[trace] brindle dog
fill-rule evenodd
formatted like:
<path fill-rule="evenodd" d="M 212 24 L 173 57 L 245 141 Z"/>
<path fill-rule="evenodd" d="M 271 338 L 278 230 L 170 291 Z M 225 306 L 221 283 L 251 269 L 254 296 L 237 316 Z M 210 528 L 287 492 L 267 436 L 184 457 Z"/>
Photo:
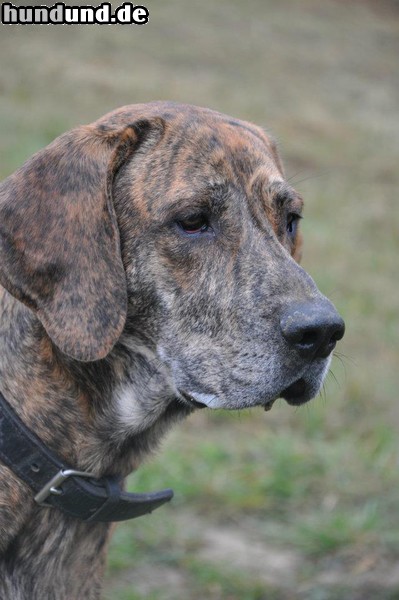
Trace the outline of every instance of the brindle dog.
<path fill-rule="evenodd" d="M 345 326 L 330 302 L 320 293 L 310 276 L 297 264 L 302 249 L 298 227 L 303 201 L 286 182 L 274 142 L 258 127 L 203 108 L 164 102 L 123 107 L 93 123 L 63 134 L 2 183 L 0 193 L 0 390 L 19 416 L 51 449 L 76 469 L 94 472 L 96 476 L 129 474 L 154 447 L 171 424 L 201 407 L 236 409 L 258 406 L 269 408 L 278 396 L 297 406 L 317 395 L 329 367 L 331 353 Z M 110 528 L 108 524 L 80 522 L 67 517 L 56 509 L 37 506 L 32 491 L 4 466 L 0 466 L 0 595 L 3 600 L 98 599 Z"/>

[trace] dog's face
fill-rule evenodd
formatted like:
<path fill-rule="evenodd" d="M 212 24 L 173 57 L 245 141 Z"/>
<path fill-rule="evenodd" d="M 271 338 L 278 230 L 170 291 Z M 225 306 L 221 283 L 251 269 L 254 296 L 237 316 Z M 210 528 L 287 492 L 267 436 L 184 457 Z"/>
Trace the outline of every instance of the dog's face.
<path fill-rule="evenodd" d="M 1 284 L 36 312 L 51 338 L 62 351 L 82 361 L 97 360 L 108 354 L 122 334 L 145 340 L 159 364 L 164 387 L 186 404 L 233 409 L 259 405 L 269 406 L 280 396 L 297 405 L 317 395 L 329 365 L 332 350 L 344 331 L 343 321 L 299 264 L 301 242 L 298 230 L 303 201 L 285 181 L 275 146 L 260 128 L 205 109 L 162 103 L 123 108 L 91 125 L 61 137 L 3 184 L 0 197 Z"/>
<path fill-rule="evenodd" d="M 148 147 L 125 165 L 116 178 L 113 196 L 121 232 L 123 256 L 134 318 L 143 311 L 154 324 L 154 340 L 158 359 L 168 366 L 171 388 L 186 401 L 218 408 L 234 409 L 257 405 L 269 407 L 277 397 L 283 396 L 298 405 L 317 394 L 327 371 L 335 341 L 343 336 L 343 324 L 332 305 L 321 295 L 313 281 L 298 264 L 301 242 L 298 227 L 303 205 L 302 199 L 285 181 L 274 144 L 262 131 L 254 126 L 208 111 L 191 108 L 170 115 L 162 133 L 147 142 Z"/>

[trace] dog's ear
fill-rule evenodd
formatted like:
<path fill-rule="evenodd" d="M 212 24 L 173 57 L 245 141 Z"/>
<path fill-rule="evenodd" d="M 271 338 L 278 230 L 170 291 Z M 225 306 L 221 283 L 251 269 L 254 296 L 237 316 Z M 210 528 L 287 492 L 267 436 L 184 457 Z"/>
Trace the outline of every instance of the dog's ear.
<path fill-rule="evenodd" d="M 103 125 L 84 126 L 64 134 L 29 160 L 0 186 L 0 284 L 19 300 L 34 310 L 53 342 L 65 353 L 78 360 L 89 361 L 101 359 L 108 354 L 121 334 L 126 319 L 127 303 L 126 278 L 121 257 L 118 225 L 112 201 L 112 182 L 117 171 L 153 129 L 162 130 L 161 119 L 139 121 L 120 130 L 111 129 Z"/>

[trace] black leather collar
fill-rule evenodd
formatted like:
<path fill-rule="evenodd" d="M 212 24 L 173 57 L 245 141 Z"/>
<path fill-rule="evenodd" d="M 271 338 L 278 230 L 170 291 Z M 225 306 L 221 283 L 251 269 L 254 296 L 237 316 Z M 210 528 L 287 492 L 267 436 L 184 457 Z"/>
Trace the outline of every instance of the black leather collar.
<path fill-rule="evenodd" d="M 33 431 L 27 428 L 0 392 L 0 459 L 23 481 L 32 489 L 37 503 L 42 506 L 58 508 L 67 515 L 84 521 L 95 522 L 106 522 L 127 520 L 149 513 L 173 498 L 173 491 L 168 489 L 157 492 L 136 494 L 124 492 L 120 487 L 119 479 L 108 477 L 97 479 L 89 473 L 74 470 L 50 451 Z"/>

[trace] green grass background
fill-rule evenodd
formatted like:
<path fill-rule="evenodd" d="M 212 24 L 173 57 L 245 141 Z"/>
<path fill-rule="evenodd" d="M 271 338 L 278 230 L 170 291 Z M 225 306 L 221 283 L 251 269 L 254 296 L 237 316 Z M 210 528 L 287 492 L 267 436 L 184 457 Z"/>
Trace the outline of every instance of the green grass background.
<path fill-rule="evenodd" d="M 304 266 L 345 317 L 348 329 L 322 395 L 303 408 L 293 409 L 280 400 L 269 414 L 258 410 L 236 414 L 202 411 L 169 434 L 161 452 L 130 479 L 131 490 L 173 486 L 176 496 L 172 504 L 147 517 L 118 526 L 112 542 L 104 594 L 108 600 L 222 599 L 227 600 L 328 600 L 399 599 L 399 163 L 399 5 L 398 1 L 236 0 L 151 0 L 145 3 L 151 13 L 148 26 L 0 26 L 0 175 L 7 176 L 32 153 L 72 126 L 90 121 L 118 105 L 166 98 L 203 105 L 265 125 L 279 140 L 288 175 L 306 200 Z"/>

